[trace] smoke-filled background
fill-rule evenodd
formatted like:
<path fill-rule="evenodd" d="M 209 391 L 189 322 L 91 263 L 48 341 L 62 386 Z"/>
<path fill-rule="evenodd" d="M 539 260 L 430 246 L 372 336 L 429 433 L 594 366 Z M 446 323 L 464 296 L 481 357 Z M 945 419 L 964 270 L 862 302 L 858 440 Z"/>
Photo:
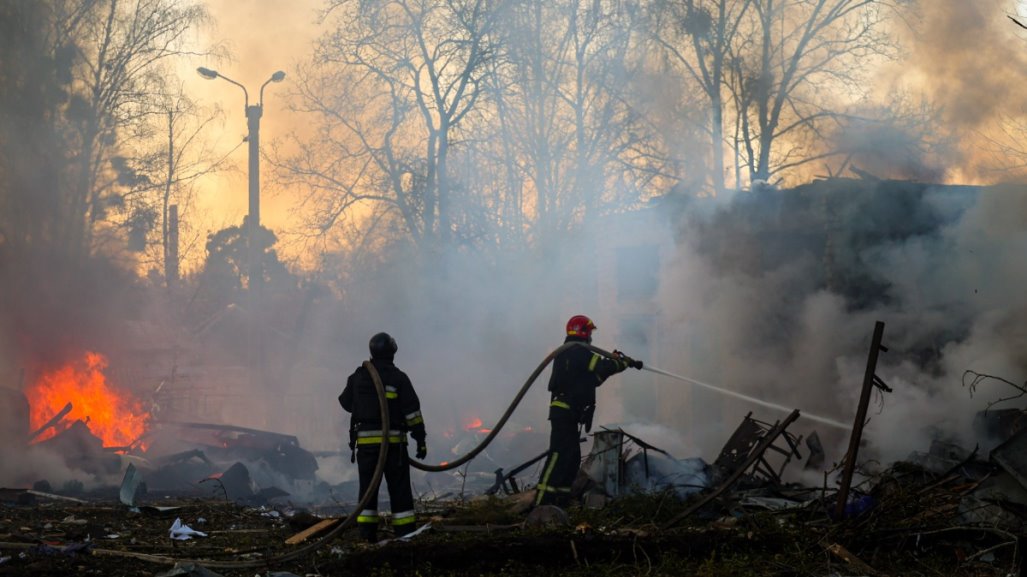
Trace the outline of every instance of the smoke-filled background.
<path fill-rule="evenodd" d="M 843 422 L 852 422 L 874 321 L 887 323 L 879 375 L 894 388 L 865 432 L 877 459 L 902 458 L 939 437 L 973 446 L 972 419 L 988 402 L 1017 391 L 991 379 L 970 393 L 965 370 L 1023 382 L 1025 209 L 1022 56 L 1024 7 L 1017 2 L 744 1 L 552 2 L 308 2 L 283 9 L 275 2 L 49 1 L 0 7 L 0 371 L 5 389 L 30 392 L 42 376 L 93 351 L 109 357 L 108 380 L 137 398 L 152 420 L 226 423 L 295 434 L 308 449 L 344 450 L 348 420 L 335 400 L 375 331 L 389 331 L 400 344 L 396 363 L 410 375 L 423 401 L 432 461 L 452 460 L 461 435 L 491 426 L 540 360 L 562 342 L 564 323 L 573 314 L 589 314 L 599 327 L 594 344 L 622 350 L 659 368 Z M 645 372 L 615 376 L 601 390 L 596 423 L 624 427 L 681 457 L 713 458 L 746 411 L 771 422 L 783 415 Z M 222 79 L 206 80 L 191 73 L 201 65 L 246 85 L 250 105 L 265 97 L 260 155 L 264 227 L 252 234 L 244 221 L 248 174 L 241 90 Z M 512 466 L 546 448 L 545 372 L 491 452 L 500 466 Z M 837 460 L 846 435 L 800 420 L 801 433 L 817 428 Z M 24 467 L 5 461 L 0 481 L 23 482 Z M 261 85 L 280 67 L 286 82 Z M 37 468 L 63 476 L 34 456 Z M 250 278 L 259 254 L 260 283 Z"/>

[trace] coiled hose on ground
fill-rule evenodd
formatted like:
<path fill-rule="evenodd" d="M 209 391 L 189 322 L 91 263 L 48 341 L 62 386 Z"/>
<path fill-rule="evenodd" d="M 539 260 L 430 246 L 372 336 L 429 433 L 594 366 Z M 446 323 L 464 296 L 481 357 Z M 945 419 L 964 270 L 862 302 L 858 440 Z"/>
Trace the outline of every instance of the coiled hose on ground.
<path fill-rule="evenodd" d="M 272 566 L 300 558 L 319 548 L 355 523 L 358 513 L 366 508 L 370 503 L 372 495 L 377 496 L 389 448 L 388 435 L 383 435 L 376 467 L 370 485 L 351 515 L 317 540 L 288 553 L 266 559 L 239 561 L 225 561 L 170 557 L 112 550 L 94 550 L 94 554 L 129 557 L 161 564 L 192 563 L 212 568 L 229 569 L 240 569 Z M 411 466 L 425 472 L 441 472 L 454 469 L 473 459 L 493 441 L 540 374 L 558 354 L 574 346 L 583 346 L 604 357 L 615 358 L 612 353 L 583 342 L 570 342 L 562 345 L 548 354 L 530 375 L 504 413 L 488 435 L 477 446 L 464 456 L 443 465 L 430 465 L 411 460 Z M 368 360 L 362 364 L 370 373 L 378 396 L 380 417 L 383 431 L 391 430 L 385 389 L 379 374 Z"/>

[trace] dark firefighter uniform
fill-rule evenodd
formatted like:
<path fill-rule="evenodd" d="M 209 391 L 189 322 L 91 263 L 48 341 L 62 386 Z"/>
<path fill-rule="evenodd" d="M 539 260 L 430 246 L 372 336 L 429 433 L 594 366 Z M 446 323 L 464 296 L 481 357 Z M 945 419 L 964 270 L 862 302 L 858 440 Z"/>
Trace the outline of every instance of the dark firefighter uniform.
<path fill-rule="evenodd" d="M 585 347 L 572 347 L 557 355 L 554 360 L 548 389 L 552 393 L 548 417 L 551 424 L 549 453 L 537 487 L 536 505 L 554 504 L 564 506 L 569 502 L 572 484 L 580 467 L 581 455 L 579 440 L 579 426 L 584 425 L 586 431 L 590 430 L 596 399 L 596 388 L 611 376 L 639 363 L 628 358 L 611 359 L 598 354 Z M 595 327 L 587 317 L 582 317 L 586 324 L 581 330 L 572 330 L 572 323 L 580 317 L 573 317 L 568 325 L 568 335 L 564 343 L 575 342 L 589 343 L 591 331 Z"/>
<path fill-rule="evenodd" d="M 371 375 L 364 366 L 359 367 L 348 379 L 339 401 L 343 408 L 351 413 L 350 446 L 355 449 L 359 475 L 359 496 L 363 496 L 371 483 L 377 463 L 382 437 L 386 435 L 389 446 L 383 476 L 388 488 L 392 511 L 392 525 L 396 536 L 406 535 L 415 529 L 414 505 L 410 477 L 410 462 L 407 450 L 407 432 L 417 443 L 417 457 L 422 460 L 426 454 L 426 434 L 418 397 L 408 376 L 393 364 L 396 342 L 384 332 L 372 337 L 370 347 L 372 356 L 371 363 L 380 376 L 387 397 L 390 425 L 390 431 L 382 430 L 378 397 Z M 368 508 L 359 512 L 357 521 L 362 536 L 369 541 L 376 541 L 379 521 L 377 491 Z"/>

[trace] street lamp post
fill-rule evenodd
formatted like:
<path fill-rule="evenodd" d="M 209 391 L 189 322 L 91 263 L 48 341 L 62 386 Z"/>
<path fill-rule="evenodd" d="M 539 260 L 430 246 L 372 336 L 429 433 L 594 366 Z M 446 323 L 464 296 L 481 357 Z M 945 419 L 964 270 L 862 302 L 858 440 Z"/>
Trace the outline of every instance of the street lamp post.
<path fill-rule="evenodd" d="M 200 67 L 196 71 L 203 77 L 211 80 L 220 78 L 241 88 L 244 93 L 248 133 L 247 138 L 249 151 L 248 166 L 248 205 L 247 233 L 249 267 L 249 290 L 254 293 L 258 293 L 263 280 L 261 261 L 261 251 L 258 246 L 257 237 L 260 227 L 260 186 L 259 163 L 259 139 L 260 121 L 263 111 L 263 98 L 264 88 L 271 82 L 281 82 L 285 77 L 285 72 L 277 71 L 266 81 L 260 87 L 258 103 L 249 105 L 247 89 L 241 84 L 211 69 Z"/>

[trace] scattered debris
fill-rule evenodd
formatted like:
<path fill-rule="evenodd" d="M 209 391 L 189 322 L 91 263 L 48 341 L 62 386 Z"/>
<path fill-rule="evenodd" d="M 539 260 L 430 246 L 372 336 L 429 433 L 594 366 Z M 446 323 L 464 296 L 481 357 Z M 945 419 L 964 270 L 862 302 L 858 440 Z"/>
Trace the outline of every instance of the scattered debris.
<path fill-rule="evenodd" d="M 28 439 L 30 441 L 36 438 L 50 428 L 59 424 L 64 418 L 68 414 L 72 411 L 73 407 L 72 403 L 69 402 L 56 414 L 39 428 L 29 434 Z"/>
<path fill-rule="evenodd" d="M 991 451 L 990 458 L 1015 479 L 1019 482 L 1021 486 L 1027 489 L 1027 428 L 1018 431 L 1011 436 L 1007 440 Z"/>
<path fill-rule="evenodd" d="M 196 537 L 207 537 L 206 533 L 194 530 L 187 525 L 183 524 L 180 518 L 176 518 L 169 531 L 170 538 L 174 540 L 188 540 L 195 536 Z"/>
<path fill-rule="evenodd" d="M 209 477 L 202 482 L 213 482 L 226 500 L 236 502 L 247 501 L 257 494 L 258 488 L 252 479 L 246 466 L 239 462 L 236 462 L 224 472 Z"/>
<path fill-rule="evenodd" d="M 221 577 L 221 574 L 214 572 L 194 563 L 176 563 L 171 570 L 157 574 L 155 577 Z"/>
<path fill-rule="evenodd" d="M 88 501 L 72 497 L 39 491 L 29 489 L 24 491 L 26 493 L 38 497 L 55 500 L 65 501 L 83 504 L 88 503 Z"/>
<path fill-rule="evenodd" d="M 129 507 L 135 507 L 136 494 L 139 489 L 142 478 L 135 466 L 130 463 L 126 469 L 120 488 L 119 497 L 121 503 Z"/>
<path fill-rule="evenodd" d="M 341 522 L 341 519 L 336 519 L 325 519 L 292 536 L 285 540 L 286 545 L 293 545 L 301 543 L 312 537 L 329 529 Z"/>
<path fill-rule="evenodd" d="M 495 469 L 496 482 L 484 492 L 488 495 L 495 495 L 501 488 L 505 494 L 517 493 L 521 490 L 516 481 L 515 475 L 519 474 L 526 469 L 541 461 L 548 455 L 548 450 L 536 456 L 506 473 L 504 473 L 502 468 Z"/>
<path fill-rule="evenodd" d="M 783 421 L 776 424 L 762 436 L 758 443 L 749 450 L 746 459 L 737 464 L 735 469 L 720 485 L 663 525 L 664 529 L 671 527 L 682 519 L 693 513 L 728 489 L 751 467 L 759 460 L 763 459 L 763 454 L 772 443 L 784 432 L 787 427 L 799 417 L 799 411 L 795 410 Z"/>
<path fill-rule="evenodd" d="M 761 483 L 780 484 L 782 471 L 790 462 L 792 458 L 801 459 L 798 447 L 802 439 L 793 435 L 786 430 L 782 430 L 765 444 L 763 442 L 774 430 L 775 426 L 753 418 L 750 411 L 729 439 L 714 462 L 714 466 L 721 476 L 732 474 L 744 466 L 743 473 L 748 472 L 749 476 Z M 765 455 L 768 450 L 783 456 L 783 461 L 775 468 Z M 779 447 L 773 443 L 778 435 L 785 441 L 785 447 Z"/>

